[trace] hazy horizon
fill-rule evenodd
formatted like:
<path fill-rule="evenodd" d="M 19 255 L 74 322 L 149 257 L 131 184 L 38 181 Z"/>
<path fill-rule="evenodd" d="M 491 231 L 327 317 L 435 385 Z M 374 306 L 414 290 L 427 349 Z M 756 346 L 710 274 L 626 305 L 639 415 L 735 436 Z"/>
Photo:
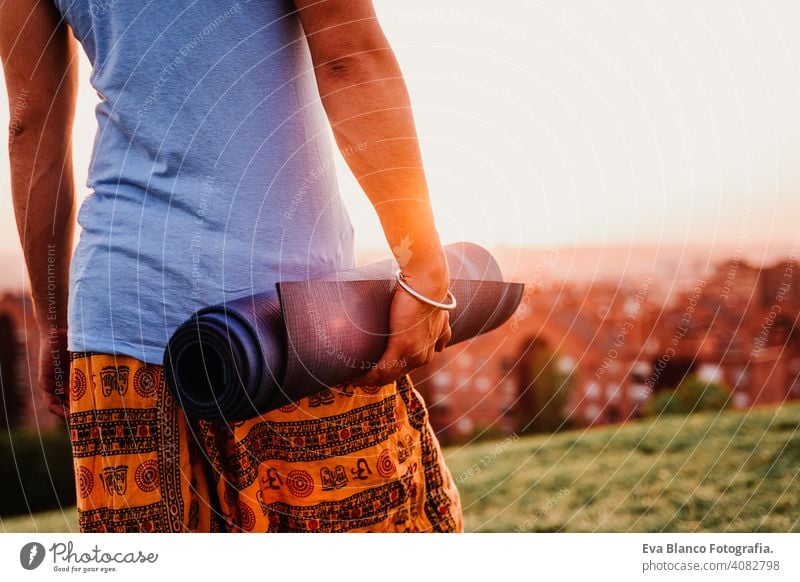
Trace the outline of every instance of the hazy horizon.
<path fill-rule="evenodd" d="M 733 242 L 693 243 L 639 243 L 632 245 L 613 244 L 515 247 L 501 244 L 490 247 L 502 271 L 505 280 L 532 283 L 574 282 L 578 283 L 640 280 L 644 277 L 653 276 L 674 288 L 690 280 L 705 276 L 727 262 L 733 260 L 755 267 L 770 266 L 787 259 L 800 259 L 800 237 L 778 245 L 773 241 L 750 244 L 745 247 Z M 0 292 L 17 292 L 27 287 L 21 253 L 0 252 Z M 390 257 L 389 249 L 383 246 L 358 249 L 357 262 L 361 265 Z"/>

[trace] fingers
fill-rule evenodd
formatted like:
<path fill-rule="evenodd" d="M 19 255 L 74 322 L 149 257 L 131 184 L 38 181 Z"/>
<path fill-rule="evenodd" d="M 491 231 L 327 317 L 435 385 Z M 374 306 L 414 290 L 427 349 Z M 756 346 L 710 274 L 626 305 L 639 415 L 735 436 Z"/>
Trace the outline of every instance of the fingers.
<path fill-rule="evenodd" d="M 371 369 L 349 383 L 356 386 L 388 384 L 417 368 L 430 362 L 435 356 L 436 352 L 442 351 L 453 336 L 449 326 L 449 315 L 446 311 L 432 310 L 428 307 L 420 304 L 417 300 L 400 293 L 394 298 L 390 320 L 391 334 L 386 348 L 379 361 L 371 365 Z"/>
<path fill-rule="evenodd" d="M 391 341 L 378 362 L 374 364 L 369 371 L 351 382 L 355 386 L 372 385 L 384 385 L 396 380 L 402 376 L 408 366 L 408 359 L 402 355 L 402 347 L 398 345 L 398 341 Z"/>
<path fill-rule="evenodd" d="M 69 402 L 64 400 L 50 393 L 45 393 L 44 398 L 45 404 L 49 412 L 50 412 L 64 419 L 66 419 L 69 413 Z"/>
<path fill-rule="evenodd" d="M 452 331 L 450 327 L 448 322 L 446 322 L 444 328 L 435 345 L 435 352 L 441 352 L 445 348 L 450 341 L 452 337 Z"/>
<path fill-rule="evenodd" d="M 395 381 L 413 370 L 430 362 L 435 356 L 439 343 L 447 344 L 451 334 L 448 326 L 437 342 L 424 345 L 420 349 L 413 345 L 407 345 L 405 339 L 397 339 L 391 341 L 383 355 L 370 371 L 350 383 L 356 386 L 369 385 L 384 385 Z"/>
<path fill-rule="evenodd" d="M 43 335 L 39 352 L 40 369 L 38 381 L 44 403 L 48 411 L 65 420 L 69 413 L 68 382 L 69 375 L 68 352 L 66 348 L 66 329 L 58 332 L 57 338 L 50 334 Z"/>
<path fill-rule="evenodd" d="M 60 404 L 48 406 L 48 411 L 62 419 L 65 420 L 67 419 L 69 413 L 67 408 Z"/>
<path fill-rule="evenodd" d="M 425 360 L 423 364 L 420 365 L 424 365 L 432 361 L 435 356 L 436 353 L 435 344 L 431 344 L 426 354 Z"/>

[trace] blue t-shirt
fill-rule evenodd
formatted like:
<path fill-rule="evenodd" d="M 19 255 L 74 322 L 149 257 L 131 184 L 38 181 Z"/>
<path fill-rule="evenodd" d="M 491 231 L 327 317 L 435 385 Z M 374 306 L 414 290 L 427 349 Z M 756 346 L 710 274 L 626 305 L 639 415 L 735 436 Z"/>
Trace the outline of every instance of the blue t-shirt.
<path fill-rule="evenodd" d="M 339 195 L 333 165 L 329 127 L 320 103 L 307 44 L 291 0 L 142 0 L 57 0 L 58 6 L 92 62 L 91 82 L 101 99 L 96 111 L 98 126 L 87 184 L 92 191 L 77 213 L 82 232 L 70 269 L 69 350 L 125 354 L 159 365 L 172 331 L 198 308 L 269 289 L 279 280 L 315 278 L 354 265 L 352 227 Z"/>

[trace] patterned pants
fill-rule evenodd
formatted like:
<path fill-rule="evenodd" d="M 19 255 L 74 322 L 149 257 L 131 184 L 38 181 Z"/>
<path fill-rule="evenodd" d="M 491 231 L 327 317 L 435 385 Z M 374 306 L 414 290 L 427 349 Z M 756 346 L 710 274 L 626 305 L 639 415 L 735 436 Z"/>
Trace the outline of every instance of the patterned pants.
<path fill-rule="evenodd" d="M 463 530 L 459 495 L 429 424 L 426 406 L 407 378 L 382 387 L 338 386 L 252 420 L 233 423 L 188 420 L 166 387 L 161 366 L 148 365 L 132 357 L 90 353 L 72 353 L 70 377 L 70 425 L 78 499 L 79 523 L 82 532 L 168 532 L 207 531 L 258 532 L 431 531 L 454 532 Z"/>

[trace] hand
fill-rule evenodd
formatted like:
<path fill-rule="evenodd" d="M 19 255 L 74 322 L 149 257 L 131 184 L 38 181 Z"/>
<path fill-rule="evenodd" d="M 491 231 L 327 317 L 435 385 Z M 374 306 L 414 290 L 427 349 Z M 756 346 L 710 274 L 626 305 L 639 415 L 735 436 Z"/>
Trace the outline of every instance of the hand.
<path fill-rule="evenodd" d="M 52 329 L 42 332 L 40 339 L 40 352 L 39 387 L 48 410 L 65 420 L 69 412 L 69 356 L 67 350 L 67 329 Z"/>
<path fill-rule="evenodd" d="M 449 325 L 449 312 L 423 303 L 398 286 L 393 297 L 390 311 L 389 338 L 387 346 L 380 360 L 367 372 L 349 383 L 356 385 L 385 385 L 397 380 L 414 369 L 431 361 L 436 353 L 442 351 L 449 341 L 452 335 Z M 406 280 L 413 288 L 426 296 L 440 300 L 444 297 L 449 286 L 449 278 L 445 274 L 445 278 L 423 284 L 422 280 L 408 275 Z"/>

